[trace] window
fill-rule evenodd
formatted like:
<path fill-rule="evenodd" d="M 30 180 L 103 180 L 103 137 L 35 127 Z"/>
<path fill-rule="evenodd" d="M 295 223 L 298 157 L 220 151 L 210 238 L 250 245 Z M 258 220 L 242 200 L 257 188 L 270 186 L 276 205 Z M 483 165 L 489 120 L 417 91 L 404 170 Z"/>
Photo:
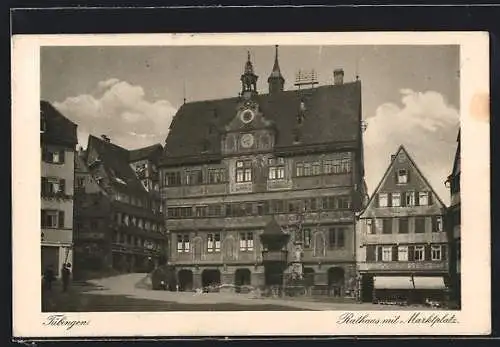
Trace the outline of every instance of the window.
<path fill-rule="evenodd" d="M 84 188 L 85 184 L 85 178 L 83 177 L 77 177 L 77 188 Z"/>
<path fill-rule="evenodd" d="M 304 176 L 310 176 L 312 172 L 311 169 L 311 164 L 309 163 L 304 163 Z"/>
<path fill-rule="evenodd" d="M 181 217 L 188 218 L 193 216 L 193 208 L 191 207 L 180 207 Z"/>
<path fill-rule="evenodd" d="M 65 151 L 63 150 L 59 150 L 53 149 L 43 148 L 43 160 L 48 163 L 60 164 L 64 163 L 65 155 Z"/>
<path fill-rule="evenodd" d="M 404 184 L 408 183 L 408 171 L 405 169 L 401 169 L 397 170 L 397 183 L 400 184 Z"/>
<path fill-rule="evenodd" d="M 419 205 L 421 206 L 425 206 L 429 205 L 428 196 L 429 198 L 429 193 L 427 192 L 419 192 Z"/>
<path fill-rule="evenodd" d="M 304 164 L 302 163 L 297 163 L 296 166 L 296 176 L 299 177 L 304 176 Z"/>
<path fill-rule="evenodd" d="M 319 162 L 316 162 L 312 164 L 312 175 L 320 175 L 321 173 L 321 166 Z"/>
<path fill-rule="evenodd" d="M 296 201 L 288 201 L 288 212 L 291 213 L 297 213 L 301 212 L 302 205 L 302 201 L 298 200 L 294 200 Z"/>
<path fill-rule="evenodd" d="M 176 186 L 181 185 L 181 175 L 179 171 L 175 171 L 177 172 L 166 172 L 164 175 L 164 185 L 167 186 Z"/>
<path fill-rule="evenodd" d="M 379 193 L 378 196 L 379 207 L 387 207 L 388 205 L 388 194 L 386 193 Z"/>
<path fill-rule="evenodd" d="M 140 219 L 138 221 L 138 227 L 142 229 L 143 227 L 143 221 L 144 220 Z"/>
<path fill-rule="evenodd" d="M 382 247 L 382 261 L 392 261 L 392 247 L 390 246 L 386 246 Z"/>
<path fill-rule="evenodd" d="M 50 210 L 42 210 L 41 213 L 41 227 L 46 228 L 63 228 L 64 226 L 64 211 Z"/>
<path fill-rule="evenodd" d="M 392 218 L 386 218 L 382 219 L 383 223 L 383 227 L 382 232 L 384 234 L 392 234 Z"/>
<path fill-rule="evenodd" d="M 196 217 L 206 217 L 207 215 L 208 210 L 208 206 L 196 206 L 195 209 Z"/>
<path fill-rule="evenodd" d="M 269 180 L 273 180 L 284 179 L 285 168 L 284 165 L 284 159 L 282 158 L 272 158 L 268 160 L 269 165 L 268 174 L 268 176 Z"/>
<path fill-rule="evenodd" d="M 415 233 L 425 233 L 425 218 L 423 217 L 415 217 Z"/>
<path fill-rule="evenodd" d="M 414 255 L 414 260 L 417 261 L 424 261 L 425 259 L 425 257 L 424 246 L 415 246 Z"/>
<path fill-rule="evenodd" d="M 178 234 L 177 237 L 177 252 L 180 253 L 188 253 L 190 250 L 190 241 L 189 234 Z"/>
<path fill-rule="evenodd" d="M 350 159 L 346 158 L 344 158 L 343 160 L 342 158 L 340 165 L 341 163 L 341 172 L 344 173 L 349 173 L 351 170 L 351 166 Z"/>
<path fill-rule="evenodd" d="M 438 261 L 442 260 L 442 249 L 441 245 L 435 245 L 431 246 L 431 260 L 434 261 Z"/>
<path fill-rule="evenodd" d="M 253 233 L 251 232 L 244 232 L 240 233 L 240 251 L 253 251 Z"/>
<path fill-rule="evenodd" d="M 220 252 L 221 246 L 221 237 L 220 233 L 209 233 L 207 236 L 207 252 L 212 253 L 216 252 L 214 253 Z"/>
<path fill-rule="evenodd" d="M 60 193 L 64 193 L 65 191 L 65 181 L 64 179 L 54 178 L 48 178 L 42 177 L 41 182 L 41 189 L 42 195 L 50 195 Z"/>
<path fill-rule="evenodd" d="M 349 209 L 350 207 L 350 197 L 346 196 L 342 196 L 337 198 L 337 203 L 338 201 L 337 208 L 340 209 Z"/>
<path fill-rule="evenodd" d="M 406 195 L 406 206 L 415 206 L 415 192 L 407 192 Z"/>
<path fill-rule="evenodd" d="M 396 193 L 392 193 L 392 206 L 395 207 L 400 207 L 401 205 L 401 193 L 397 192 L 398 193 L 394 192 Z"/>
<path fill-rule="evenodd" d="M 329 174 L 333 173 L 333 160 L 325 160 L 323 163 L 323 171 L 325 174 Z"/>
<path fill-rule="evenodd" d="M 237 161 L 236 164 L 236 181 L 237 183 L 246 182 L 251 182 L 252 180 L 252 164 L 251 160 L 248 160 L 244 161 Z"/>
<path fill-rule="evenodd" d="M 329 229 L 329 244 L 330 248 L 341 248 L 345 247 L 345 228 L 343 227 L 334 227 Z"/>
<path fill-rule="evenodd" d="M 442 232 L 443 230 L 443 220 L 441 216 L 434 216 L 433 219 L 433 227 L 432 231 L 435 232 Z"/>
<path fill-rule="evenodd" d="M 378 234 L 382 233 L 383 227 L 383 220 L 378 218 L 379 219 L 375 219 L 375 223 L 376 231 Z"/>
<path fill-rule="evenodd" d="M 210 204 L 208 207 L 208 216 L 214 217 L 215 216 L 222 216 L 222 206 L 219 204 Z"/>
<path fill-rule="evenodd" d="M 185 176 L 186 184 L 189 185 L 198 185 L 203 183 L 203 175 L 201 170 L 197 169 L 192 169 L 194 170 L 186 170 Z"/>
<path fill-rule="evenodd" d="M 407 234 L 408 232 L 408 218 L 399 218 L 399 228 L 398 232 L 401 234 Z"/>
<path fill-rule="evenodd" d="M 216 168 L 218 169 L 208 169 L 208 183 L 210 184 L 214 184 L 223 183 L 225 180 L 225 170 L 221 168 Z"/>
<path fill-rule="evenodd" d="M 349 163 L 342 165 L 342 160 L 340 159 L 331 159 L 329 160 L 325 160 L 323 163 L 323 169 L 325 174 L 333 174 L 342 173 L 342 169 L 344 168 L 348 168 L 349 167 Z"/>
<path fill-rule="evenodd" d="M 408 261 L 408 247 L 406 246 L 398 246 L 398 260 L 401 261 Z"/>
<path fill-rule="evenodd" d="M 373 234 L 374 232 L 373 223 L 373 219 L 368 219 L 366 220 L 367 234 Z"/>
<path fill-rule="evenodd" d="M 304 238 L 304 248 L 310 248 L 311 246 L 311 229 L 307 228 L 305 228 L 304 230 L 303 228 Z"/>
<path fill-rule="evenodd" d="M 335 198 L 332 196 L 328 197 L 323 197 L 322 200 L 322 209 L 325 210 L 331 210 L 335 209 Z"/>
<path fill-rule="evenodd" d="M 124 215 L 123 218 L 124 224 L 128 226 L 129 224 L 129 220 L 130 220 L 128 215 Z"/>

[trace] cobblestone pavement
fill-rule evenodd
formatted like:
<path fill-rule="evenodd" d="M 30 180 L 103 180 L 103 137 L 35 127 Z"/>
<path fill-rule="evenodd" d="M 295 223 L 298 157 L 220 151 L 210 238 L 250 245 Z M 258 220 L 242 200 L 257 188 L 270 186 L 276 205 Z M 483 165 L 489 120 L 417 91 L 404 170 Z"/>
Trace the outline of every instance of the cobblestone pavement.
<path fill-rule="evenodd" d="M 417 307 L 398 307 L 365 303 L 342 303 L 320 302 L 309 301 L 297 299 L 273 298 L 257 298 L 250 294 L 216 293 L 207 293 L 199 294 L 191 292 L 180 292 L 158 291 L 152 290 L 148 288 L 148 281 L 147 274 L 128 274 L 89 281 L 93 284 L 97 286 L 97 289 L 88 291 L 89 294 L 110 295 L 122 295 L 134 298 L 154 300 L 184 304 L 209 304 L 226 303 L 244 305 L 277 305 L 309 310 L 337 310 L 341 311 L 366 310 L 422 310 L 426 308 Z"/>

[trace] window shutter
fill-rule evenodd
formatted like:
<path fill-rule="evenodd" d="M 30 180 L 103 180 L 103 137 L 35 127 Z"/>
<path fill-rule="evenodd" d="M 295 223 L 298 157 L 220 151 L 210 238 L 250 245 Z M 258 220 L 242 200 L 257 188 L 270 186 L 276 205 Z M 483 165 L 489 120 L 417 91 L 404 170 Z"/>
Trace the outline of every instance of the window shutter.
<path fill-rule="evenodd" d="M 437 218 L 436 216 L 432 216 L 431 219 L 432 223 L 432 227 L 431 232 L 435 232 L 439 231 L 437 229 Z"/>
<path fill-rule="evenodd" d="M 398 181 L 398 171 L 396 168 L 394 171 L 394 181 L 397 185 Z"/>
<path fill-rule="evenodd" d="M 447 246 L 443 244 L 442 246 L 441 244 L 441 254 L 442 260 L 447 260 L 447 250 L 448 250 Z"/>
<path fill-rule="evenodd" d="M 46 226 L 46 212 L 45 210 L 41 210 L 41 226 L 42 228 Z"/>
<path fill-rule="evenodd" d="M 414 246 L 408 246 L 408 261 L 414 261 Z"/>
<path fill-rule="evenodd" d="M 46 183 L 47 181 L 46 177 L 41 177 L 41 193 L 44 194 L 47 192 L 46 186 L 47 188 L 47 183 Z"/>
<path fill-rule="evenodd" d="M 59 188 L 62 193 L 65 194 L 65 179 L 61 179 L 60 182 L 60 188 Z"/>
<path fill-rule="evenodd" d="M 431 260 L 431 245 L 428 244 L 424 246 L 424 260 Z"/>
<path fill-rule="evenodd" d="M 46 147 L 44 145 L 42 148 L 42 159 L 44 162 L 48 162 L 48 152 Z"/>
<path fill-rule="evenodd" d="M 375 247 L 377 246 L 372 245 L 368 245 L 366 248 L 366 261 L 368 262 L 372 262 L 376 261 L 375 252 Z"/>
<path fill-rule="evenodd" d="M 65 162 L 65 151 L 64 149 L 60 151 L 60 162 L 63 163 Z"/>
<path fill-rule="evenodd" d="M 392 259 L 393 261 L 397 261 L 398 259 L 398 248 L 397 246 L 393 246 L 392 249 Z"/>
<path fill-rule="evenodd" d="M 419 206 L 419 192 L 417 191 L 414 192 L 415 196 L 415 206 Z"/>
<path fill-rule="evenodd" d="M 58 227 L 60 228 L 64 228 L 64 211 L 59 211 L 58 216 Z"/>
<path fill-rule="evenodd" d="M 382 261 L 382 246 L 378 246 L 377 249 L 377 261 Z"/>
<path fill-rule="evenodd" d="M 388 193 L 387 196 L 388 201 L 387 202 L 387 206 L 390 207 L 392 206 L 392 193 Z"/>
<path fill-rule="evenodd" d="M 407 172 L 407 183 L 410 183 L 410 171 L 412 170 L 407 169 L 406 174 Z"/>
<path fill-rule="evenodd" d="M 433 196 L 432 192 L 428 192 L 428 204 L 430 207 L 433 203 Z"/>
<path fill-rule="evenodd" d="M 406 194 L 405 192 L 401 192 L 400 203 L 401 206 L 404 207 L 406 206 Z"/>

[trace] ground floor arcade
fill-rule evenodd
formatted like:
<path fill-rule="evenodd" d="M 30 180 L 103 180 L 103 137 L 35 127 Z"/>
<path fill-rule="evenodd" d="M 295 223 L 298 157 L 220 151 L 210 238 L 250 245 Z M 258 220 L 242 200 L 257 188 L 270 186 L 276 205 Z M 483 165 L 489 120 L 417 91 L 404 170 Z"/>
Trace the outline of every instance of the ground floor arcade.
<path fill-rule="evenodd" d="M 180 291 L 187 291 L 210 286 L 250 286 L 256 288 L 262 288 L 271 285 L 281 285 L 280 280 L 276 280 L 276 276 L 270 276 L 264 265 L 242 265 L 176 265 L 177 279 Z M 333 263 L 329 264 L 304 264 L 303 270 L 306 286 L 311 289 L 311 294 L 336 296 L 340 297 L 347 296 L 352 296 L 356 291 L 357 285 L 355 267 L 355 263 Z M 282 274 L 281 279 L 286 276 L 291 270 L 287 269 Z"/>

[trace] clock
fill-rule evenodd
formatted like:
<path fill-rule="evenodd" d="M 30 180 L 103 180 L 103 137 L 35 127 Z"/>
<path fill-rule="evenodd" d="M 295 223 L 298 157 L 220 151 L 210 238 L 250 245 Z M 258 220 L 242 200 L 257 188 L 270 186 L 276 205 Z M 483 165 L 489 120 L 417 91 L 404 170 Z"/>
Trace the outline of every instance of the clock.
<path fill-rule="evenodd" d="M 240 117 L 242 121 L 242 122 L 246 123 L 250 123 L 254 118 L 254 113 L 250 110 L 246 110 L 242 112 Z"/>
<path fill-rule="evenodd" d="M 251 134 L 247 134 L 249 133 L 242 135 L 240 140 L 242 148 L 249 148 L 253 146 L 254 142 L 254 136 Z"/>

